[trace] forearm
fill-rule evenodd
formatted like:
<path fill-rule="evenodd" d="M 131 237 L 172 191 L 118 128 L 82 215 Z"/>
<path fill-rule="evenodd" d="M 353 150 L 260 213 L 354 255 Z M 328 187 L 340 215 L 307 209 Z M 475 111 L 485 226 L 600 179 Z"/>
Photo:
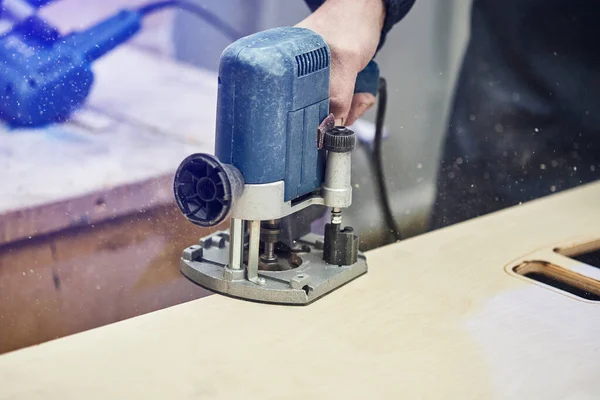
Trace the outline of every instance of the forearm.
<path fill-rule="evenodd" d="M 408 13 L 410 11 L 416 0 L 381 0 L 385 8 L 385 17 L 380 36 L 380 40 L 378 48 L 381 48 L 387 34 L 393 27 L 397 23 L 403 19 Z M 304 0 L 313 12 L 326 2 L 326 0 Z"/>

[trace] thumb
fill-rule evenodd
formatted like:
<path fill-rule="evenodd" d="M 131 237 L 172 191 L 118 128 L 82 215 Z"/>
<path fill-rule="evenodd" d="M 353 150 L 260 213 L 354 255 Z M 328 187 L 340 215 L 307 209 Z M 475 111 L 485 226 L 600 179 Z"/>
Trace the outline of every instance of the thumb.
<path fill-rule="evenodd" d="M 361 117 L 375 104 L 376 100 L 375 96 L 369 93 L 359 93 L 354 95 L 352 101 L 350 109 L 348 113 L 347 119 L 345 122 L 347 126 L 352 125 L 357 119 Z"/>

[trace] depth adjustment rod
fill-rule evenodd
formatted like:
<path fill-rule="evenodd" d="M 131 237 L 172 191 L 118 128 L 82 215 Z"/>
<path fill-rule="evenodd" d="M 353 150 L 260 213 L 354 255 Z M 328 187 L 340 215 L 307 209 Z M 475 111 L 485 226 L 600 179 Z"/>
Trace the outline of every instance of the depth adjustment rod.
<path fill-rule="evenodd" d="M 323 147 L 328 151 L 325 179 L 323 187 L 323 195 L 325 204 L 332 207 L 331 216 L 331 222 L 325 225 L 324 239 L 323 260 L 329 264 L 336 265 L 352 265 L 357 261 L 358 251 L 358 238 L 351 227 L 341 228 L 342 220 L 342 209 L 350 206 L 352 202 L 351 169 L 351 152 L 355 149 L 356 138 L 354 132 L 345 127 L 334 127 L 325 132 Z"/>

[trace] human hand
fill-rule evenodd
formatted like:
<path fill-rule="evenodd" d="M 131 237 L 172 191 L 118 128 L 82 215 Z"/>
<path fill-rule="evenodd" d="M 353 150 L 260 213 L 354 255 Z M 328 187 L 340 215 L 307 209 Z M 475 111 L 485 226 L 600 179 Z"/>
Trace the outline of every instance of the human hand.
<path fill-rule="evenodd" d="M 354 94 L 354 87 L 357 75 L 366 66 L 376 53 L 385 17 L 385 7 L 384 0 L 327 0 L 324 4 L 296 26 L 313 30 L 324 38 L 330 48 L 331 56 L 330 97 L 330 112 L 334 114 L 337 125 L 351 125 L 376 103 L 376 99 L 371 93 L 360 93 Z"/>

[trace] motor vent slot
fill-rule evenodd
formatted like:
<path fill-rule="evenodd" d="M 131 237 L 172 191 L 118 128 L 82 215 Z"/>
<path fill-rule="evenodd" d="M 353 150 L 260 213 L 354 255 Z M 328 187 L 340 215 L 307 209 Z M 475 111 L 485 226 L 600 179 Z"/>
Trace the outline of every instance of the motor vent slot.
<path fill-rule="evenodd" d="M 329 67 L 329 54 L 326 47 L 321 47 L 321 48 L 305 53 L 298 55 L 295 57 L 297 64 L 297 73 L 298 77 L 302 77 L 323 69 Z"/>

